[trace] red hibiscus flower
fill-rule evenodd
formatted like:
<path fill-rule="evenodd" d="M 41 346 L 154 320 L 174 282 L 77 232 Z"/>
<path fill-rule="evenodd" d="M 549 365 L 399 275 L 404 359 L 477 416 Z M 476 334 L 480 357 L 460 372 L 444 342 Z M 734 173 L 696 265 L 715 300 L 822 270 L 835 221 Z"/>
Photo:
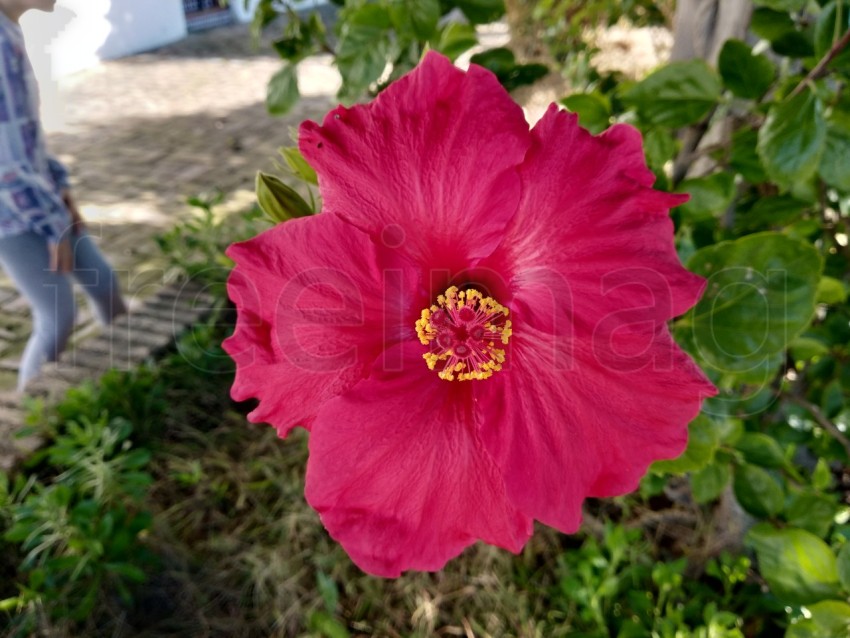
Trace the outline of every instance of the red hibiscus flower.
<path fill-rule="evenodd" d="M 235 400 L 260 399 L 249 420 L 272 423 L 283 437 L 297 424 L 311 430 L 305 495 L 330 533 L 365 572 L 393 577 L 408 569 L 436 570 L 478 539 L 518 553 L 528 539 L 535 519 L 570 534 L 580 526 L 582 499 L 623 494 L 634 489 L 651 461 L 678 456 L 686 445 L 688 423 L 715 389 L 670 337 L 666 322 L 694 305 L 704 281 L 683 269 L 675 252 L 669 210 L 685 197 L 651 190 L 654 177 L 645 165 L 638 131 L 620 124 L 595 137 L 578 126 L 576 116 L 552 107 L 531 131 L 518 107 L 489 71 L 473 66 L 465 74 L 437 53 L 429 53 L 418 68 L 386 89 L 371 104 L 332 110 L 321 125 L 305 121 L 300 130 L 300 149 L 318 174 L 324 212 L 284 223 L 227 251 L 236 263 L 228 289 L 239 310 L 236 332 L 224 345 L 238 365 L 232 393 Z"/>

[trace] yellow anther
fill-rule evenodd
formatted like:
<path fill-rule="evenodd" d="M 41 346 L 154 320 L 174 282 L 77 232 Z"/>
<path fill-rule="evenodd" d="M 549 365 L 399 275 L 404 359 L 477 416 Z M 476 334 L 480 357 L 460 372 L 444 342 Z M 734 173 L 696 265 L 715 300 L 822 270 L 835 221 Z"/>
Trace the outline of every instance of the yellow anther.
<path fill-rule="evenodd" d="M 495 346 L 507 344 L 512 333 L 511 322 L 505 319 L 510 312 L 507 308 L 473 288 L 461 290 L 453 286 L 437 297 L 437 303 L 422 310 L 420 317 L 415 323 L 417 335 L 421 343 L 431 349 L 422 356 L 429 369 L 437 372 L 440 378 L 450 381 L 483 380 L 500 371 L 505 360 L 505 350 Z"/>

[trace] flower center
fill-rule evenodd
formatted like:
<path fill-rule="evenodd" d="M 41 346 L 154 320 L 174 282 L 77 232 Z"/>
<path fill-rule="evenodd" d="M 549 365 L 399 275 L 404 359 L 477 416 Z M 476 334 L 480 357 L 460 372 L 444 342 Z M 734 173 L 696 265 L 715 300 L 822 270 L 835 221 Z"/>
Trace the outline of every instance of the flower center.
<path fill-rule="evenodd" d="M 416 323 L 417 334 L 422 344 L 430 347 L 430 351 L 423 355 L 429 369 L 436 371 L 440 378 L 451 381 L 481 380 L 489 377 L 501 369 L 505 358 L 505 350 L 501 347 L 507 344 L 512 333 L 511 322 L 506 319 L 510 311 L 492 299 L 471 288 L 462 291 L 452 285 L 443 295 L 438 296 L 436 304 L 422 310 L 421 317 Z"/>

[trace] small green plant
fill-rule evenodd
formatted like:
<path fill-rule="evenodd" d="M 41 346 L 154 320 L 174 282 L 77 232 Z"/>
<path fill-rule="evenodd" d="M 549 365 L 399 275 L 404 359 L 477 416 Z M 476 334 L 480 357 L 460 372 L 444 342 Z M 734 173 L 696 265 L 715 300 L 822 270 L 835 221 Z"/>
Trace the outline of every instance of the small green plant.
<path fill-rule="evenodd" d="M 12 634 L 25 636 L 48 623 L 58 623 L 58 627 L 84 621 L 101 600 L 104 591 L 113 592 L 126 603 L 132 599 L 131 586 L 145 580 L 145 569 L 153 564 L 153 557 L 138 540 L 151 526 L 151 515 L 142 508 L 145 492 L 153 478 L 145 471 L 151 454 L 145 449 L 134 449 L 130 440 L 132 427 L 126 419 L 108 417 L 105 412 L 99 419 L 82 418 L 67 423 L 64 430 L 44 452 L 41 479 L 36 475 L 18 477 L 12 489 L 4 488 L 4 497 L 0 504 L 9 526 L 1 539 L 21 557 L 17 570 L 17 594 L 0 601 L 0 608 L 13 613 Z"/>

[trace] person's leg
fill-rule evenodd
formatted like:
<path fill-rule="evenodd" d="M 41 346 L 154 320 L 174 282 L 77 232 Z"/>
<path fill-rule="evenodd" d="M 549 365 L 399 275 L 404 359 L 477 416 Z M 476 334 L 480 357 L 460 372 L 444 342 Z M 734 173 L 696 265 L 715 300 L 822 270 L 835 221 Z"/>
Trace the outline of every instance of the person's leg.
<path fill-rule="evenodd" d="M 74 237 L 72 241 L 74 248 L 74 269 L 73 276 L 81 286 L 88 297 L 96 317 L 101 324 L 109 324 L 117 316 L 126 312 L 126 307 L 121 292 L 117 276 L 90 236 L 85 232 Z"/>
<path fill-rule="evenodd" d="M 50 269 L 48 248 L 46 238 L 31 232 L 0 239 L 0 264 L 14 284 L 31 306 L 33 318 L 33 331 L 22 356 L 18 379 L 18 389 L 23 390 L 27 382 L 36 376 L 46 361 L 55 361 L 65 346 L 73 328 L 76 308 L 69 278 Z"/>

